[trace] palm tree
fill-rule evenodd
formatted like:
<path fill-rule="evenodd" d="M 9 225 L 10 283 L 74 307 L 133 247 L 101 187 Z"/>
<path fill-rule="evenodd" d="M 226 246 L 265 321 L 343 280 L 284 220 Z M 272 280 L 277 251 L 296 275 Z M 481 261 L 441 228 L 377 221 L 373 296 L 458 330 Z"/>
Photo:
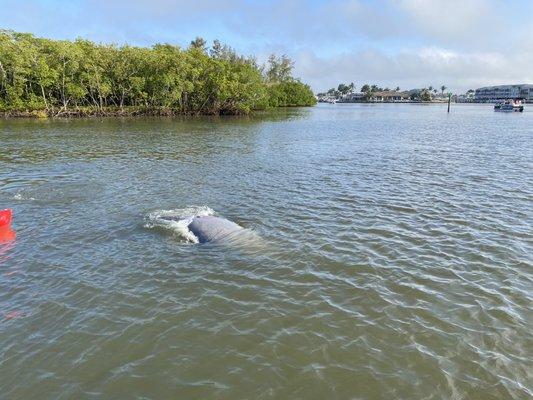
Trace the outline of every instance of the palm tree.
<path fill-rule="evenodd" d="M 444 85 L 443 85 L 440 87 L 441 91 L 443 97 L 444 91 L 445 90 L 448 88 Z"/>

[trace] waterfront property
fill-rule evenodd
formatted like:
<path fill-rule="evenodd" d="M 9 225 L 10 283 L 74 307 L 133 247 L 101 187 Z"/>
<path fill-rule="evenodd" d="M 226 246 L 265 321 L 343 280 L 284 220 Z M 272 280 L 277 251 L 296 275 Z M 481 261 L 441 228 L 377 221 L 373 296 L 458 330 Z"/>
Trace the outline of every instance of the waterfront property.
<path fill-rule="evenodd" d="M 375 102 L 405 102 L 410 101 L 410 96 L 409 92 L 391 91 L 379 91 L 371 94 L 370 101 Z"/>
<path fill-rule="evenodd" d="M 318 102 L 335 103 L 357 103 L 361 102 L 370 103 L 427 102 L 440 102 L 447 101 L 449 93 L 443 93 L 447 86 L 441 85 L 441 93 L 435 88 L 431 86 L 417 89 L 401 90 L 399 86 L 392 90 L 388 88 L 384 89 L 376 85 L 365 84 L 360 88 L 360 92 L 355 92 L 355 87 L 354 83 L 348 84 L 340 83 L 337 88 L 332 88 L 325 92 L 317 93 L 316 98 Z"/>
<path fill-rule="evenodd" d="M 353 92 L 355 93 L 350 93 L 341 97 L 340 102 L 349 103 L 363 102 L 365 99 L 365 93 L 359 92 Z"/>
<path fill-rule="evenodd" d="M 406 102 L 411 101 L 411 96 L 410 92 L 404 91 L 394 91 L 387 90 L 383 91 L 379 91 L 366 93 L 360 92 L 349 93 L 338 97 L 336 97 L 329 95 L 318 95 L 318 101 L 321 102 L 334 103 L 332 102 L 348 103 L 371 102 Z"/>
<path fill-rule="evenodd" d="M 475 91 L 473 90 L 468 90 L 465 94 L 461 94 L 454 96 L 455 101 L 459 103 L 470 103 L 475 102 Z"/>
<path fill-rule="evenodd" d="M 479 88 L 475 90 L 475 102 L 493 102 L 514 99 L 518 98 L 523 99 L 527 102 L 533 102 L 533 84 L 517 84 L 513 85 L 506 85 L 492 86 Z"/>

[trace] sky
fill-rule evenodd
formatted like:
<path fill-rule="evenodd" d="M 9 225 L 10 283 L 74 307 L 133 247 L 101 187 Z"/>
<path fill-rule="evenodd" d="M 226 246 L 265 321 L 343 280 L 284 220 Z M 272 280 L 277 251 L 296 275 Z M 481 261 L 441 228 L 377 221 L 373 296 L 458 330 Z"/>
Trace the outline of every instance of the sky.
<path fill-rule="evenodd" d="M 241 54 L 254 55 L 262 62 L 270 53 L 285 54 L 295 61 L 294 74 L 318 92 L 344 83 L 354 82 L 357 89 L 366 83 L 405 89 L 445 85 L 454 93 L 494 84 L 533 83 L 533 0 L 267 0 L 263 1 L 241 0 L 63 0 L 0 0 L 0 28 L 32 33 L 37 36 L 58 39 L 86 38 L 99 42 L 148 46 L 163 42 L 186 47 L 197 35 L 211 42 L 216 38 L 233 47 Z"/>

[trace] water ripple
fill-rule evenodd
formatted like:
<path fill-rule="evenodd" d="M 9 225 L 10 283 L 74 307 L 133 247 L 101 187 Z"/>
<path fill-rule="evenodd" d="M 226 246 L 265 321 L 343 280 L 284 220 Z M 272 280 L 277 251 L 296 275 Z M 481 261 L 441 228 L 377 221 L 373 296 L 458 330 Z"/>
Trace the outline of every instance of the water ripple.
<path fill-rule="evenodd" d="M 249 119 L 149 119 L 94 121 L 0 121 L 0 139 L 5 150 L 0 157 L 0 204 L 14 207 L 17 242 L 0 245 L 0 398 L 41 398 L 312 398 L 523 399 L 533 397 L 531 325 L 533 318 L 533 250 L 531 112 L 505 119 L 483 106 L 458 106 L 448 117 L 440 107 L 337 105 Z M 173 225 L 162 222 L 162 216 L 179 216 L 191 204 L 207 205 L 193 212 L 220 213 L 257 233 L 261 243 L 229 241 L 221 246 L 186 244 Z"/>

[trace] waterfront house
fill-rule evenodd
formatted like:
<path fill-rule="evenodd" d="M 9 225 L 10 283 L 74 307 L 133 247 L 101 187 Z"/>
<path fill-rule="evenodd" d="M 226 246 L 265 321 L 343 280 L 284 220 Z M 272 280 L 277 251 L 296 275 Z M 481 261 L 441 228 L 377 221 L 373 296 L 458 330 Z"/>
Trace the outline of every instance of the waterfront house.
<path fill-rule="evenodd" d="M 341 97 L 340 102 L 346 103 L 350 103 L 363 102 L 365 98 L 365 94 L 360 92 L 353 92 L 355 93 L 350 93 L 345 95 Z"/>
<path fill-rule="evenodd" d="M 369 100 L 372 102 L 406 102 L 410 100 L 410 95 L 408 92 L 392 91 L 380 91 L 372 93 Z"/>
<path fill-rule="evenodd" d="M 469 90 L 464 94 L 462 94 L 454 96 L 455 97 L 455 101 L 459 103 L 471 103 L 475 101 L 475 91 L 473 90 Z"/>

